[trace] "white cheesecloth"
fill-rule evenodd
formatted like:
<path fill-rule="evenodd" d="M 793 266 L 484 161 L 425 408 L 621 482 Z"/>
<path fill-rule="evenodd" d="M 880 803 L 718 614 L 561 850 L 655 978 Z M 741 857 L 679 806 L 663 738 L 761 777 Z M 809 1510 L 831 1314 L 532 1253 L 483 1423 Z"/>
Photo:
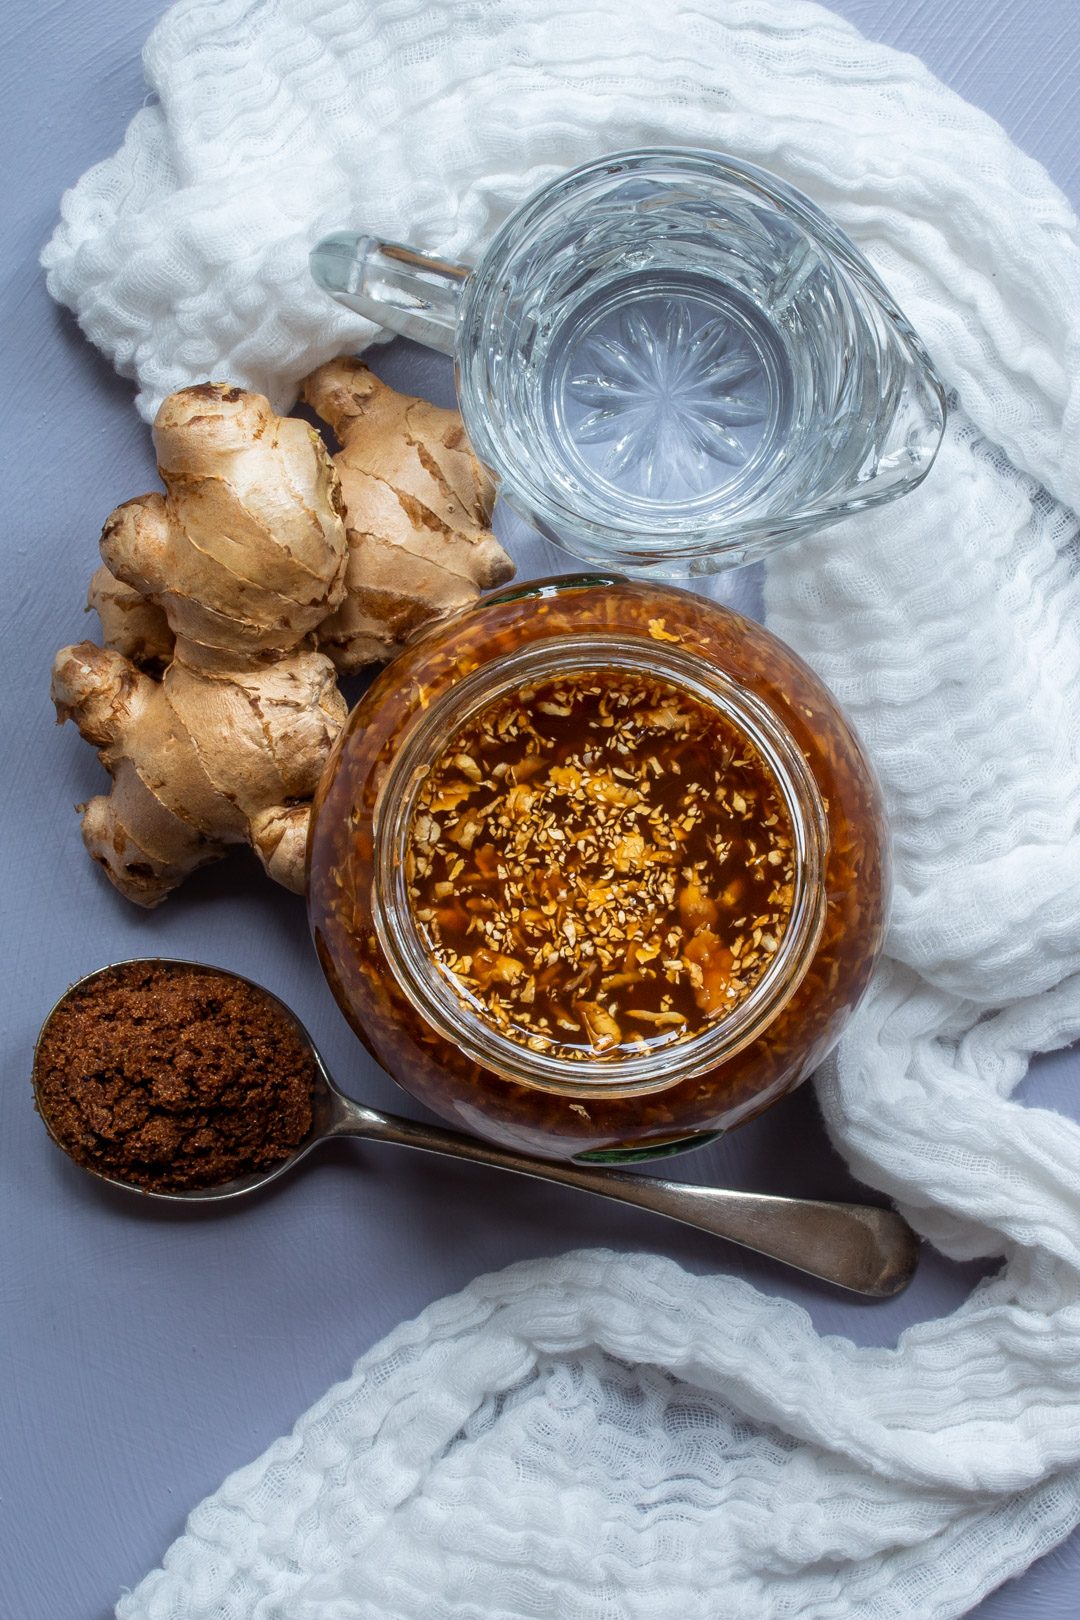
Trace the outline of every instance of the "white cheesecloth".
<path fill-rule="evenodd" d="M 665 1259 L 587 1252 L 490 1275 L 391 1334 L 281 1440 L 196 1509 L 164 1564 L 118 1606 L 123 1620 L 747 1620 L 958 1616 L 1080 1521 L 1080 1128 L 1063 1117 L 1009 1100 L 1031 1057 L 1080 1035 L 1080 771 L 1077 513 L 1080 509 L 1080 254 L 1073 213 L 1041 169 L 913 59 L 875 44 L 817 6 L 773 0 L 354 0 L 180 0 L 152 33 L 144 60 L 154 99 L 134 116 L 123 148 L 70 191 L 46 259 L 50 289 L 138 388 L 147 416 L 170 389 L 211 376 L 258 388 L 286 408 L 302 373 L 371 339 L 373 329 L 317 292 L 306 271 L 307 248 L 326 229 L 352 224 L 467 258 L 524 195 L 558 169 L 606 151 L 649 142 L 706 145 L 763 164 L 814 197 L 860 245 L 910 316 L 958 400 L 937 467 L 917 494 L 786 549 L 767 565 L 767 622 L 818 669 L 855 721 L 883 778 L 895 834 L 897 893 L 886 961 L 818 1088 L 830 1131 L 850 1165 L 951 1256 L 1003 1255 L 1004 1267 L 949 1317 L 911 1327 L 890 1351 L 817 1336 L 803 1310 L 730 1278 L 696 1279 Z"/>

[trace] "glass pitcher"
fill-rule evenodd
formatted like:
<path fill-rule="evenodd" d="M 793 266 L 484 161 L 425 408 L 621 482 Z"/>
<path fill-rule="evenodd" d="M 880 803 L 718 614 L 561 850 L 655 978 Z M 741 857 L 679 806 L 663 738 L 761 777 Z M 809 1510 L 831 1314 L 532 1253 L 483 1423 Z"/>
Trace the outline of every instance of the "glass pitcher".
<path fill-rule="evenodd" d="M 811 201 L 767 172 L 732 158 L 702 151 L 653 149 L 607 156 L 562 175 L 533 194 L 501 227 L 472 269 L 366 235 L 341 233 L 323 238 L 310 255 L 318 285 L 364 317 L 456 358 L 461 413 L 473 446 L 498 479 L 501 494 L 533 526 L 583 560 L 663 577 L 702 575 L 748 562 L 802 533 L 914 489 L 930 469 L 945 426 L 945 393 L 916 334 L 859 251 Z"/>

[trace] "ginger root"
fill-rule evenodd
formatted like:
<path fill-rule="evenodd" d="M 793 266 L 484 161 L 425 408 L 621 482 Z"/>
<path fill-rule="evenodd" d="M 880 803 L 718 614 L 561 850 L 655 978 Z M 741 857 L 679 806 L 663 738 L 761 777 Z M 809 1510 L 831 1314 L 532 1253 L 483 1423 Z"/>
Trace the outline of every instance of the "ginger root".
<path fill-rule="evenodd" d="M 53 696 L 59 720 L 74 719 L 114 779 L 110 794 L 93 798 L 82 810 L 85 847 L 124 896 L 146 907 L 156 905 L 193 870 L 221 857 L 229 844 L 250 843 L 270 876 L 294 891 L 303 892 L 310 799 L 347 711 L 330 661 L 316 651 L 299 652 L 247 669 L 217 671 L 185 663 L 182 643 L 160 682 L 139 670 L 121 653 L 85 642 L 62 650 L 54 663 Z"/>
<path fill-rule="evenodd" d="M 118 506 L 106 522 L 88 603 L 100 616 L 105 648 L 88 641 L 61 650 L 54 663 L 52 691 L 59 721 L 72 719 L 113 777 L 111 791 L 82 806 L 83 842 L 122 894 L 145 907 L 157 904 L 191 872 L 238 844 L 249 843 L 272 878 L 302 893 L 310 800 L 347 711 L 335 677 L 391 656 L 416 631 L 511 576 L 512 565 L 488 528 L 495 489 L 469 448 L 458 414 L 394 392 L 354 360 L 325 365 L 305 384 L 305 397 L 333 428 L 343 449 L 333 462 L 315 430 L 298 419 L 278 417 L 262 396 L 211 382 L 180 390 L 164 401 L 153 428 L 164 490 Z"/>
<path fill-rule="evenodd" d="M 167 666 L 173 654 L 174 638 L 164 612 L 135 589 L 119 581 L 104 564 L 94 572 L 89 585 L 86 608 L 97 612 L 105 645 L 123 654 L 138 666 L 161 672 Z"/>
<path fill-rule="evenodd" d="M 176 636 L 223 654 L 288 651 L 342 601 L 345 588 L 344 511 L 337 474 L 316 432 L 298 419 L 277 416 L 263 396 L 208 382 L 181 390 L 165 399 L 154 423 L 153 438 L 167 495 L 151 494 L 123 503 L 107 520 L 101 536 L 102 558 L 113 575 L 158 605 Z"/>
<path fill-rule="evenodd" d="M 338 476 L 317 433 L 300 421 L 276 416 L 263 396 L 205 383 L 173 394 L 162 404 L 153 433 L 166 494 L 150 494 L 120 506 L 105 523 L 100 546 L 107 565 L 92 580 L 90 598 L 102 621 L 105 649 L 88 642 L 62 649 L 54 661 L 52 691 L 59 721 L 73 719 L 113 777 L 112 790 L 83 806 L 83 842 L 123 895 L 144 906 L 156 905 L 191 871 L 223 855 L 230 844 L 250 843 L 272 878 L 302 892 L 310 799 L 347 711 L 330 660 L 310 647 L 310 633 L 343 599 L 346 541 Z M 160 681 L 147 672 L 168 664 Z"/>
<path fill-rule="evenodd" d="M 380 381 L 358 360 L 343 358 L 322 366 L 302 384 L 302 399 L 328 424 L 342 448 L 334 458 L 345 504 L 349 547 L 344 602 L 318 629 L 318 641 L 344 674 L 393 657 L 412 636 L 434 621 L 477 600 L 482 591 L 506 582 L 515 573 L 513 564 L 489 528 L 495 497 L 495 485 L 470 448 L 459 413 L 399 393 Z"/>

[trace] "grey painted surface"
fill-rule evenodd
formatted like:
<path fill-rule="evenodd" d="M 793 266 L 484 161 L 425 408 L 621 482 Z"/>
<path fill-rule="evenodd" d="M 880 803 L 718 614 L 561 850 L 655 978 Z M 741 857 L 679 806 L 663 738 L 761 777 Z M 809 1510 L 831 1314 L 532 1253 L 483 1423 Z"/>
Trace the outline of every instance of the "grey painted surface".
<path fill-rule="evenodd" d="M 355 1095 L 407 1112 L 410 1105 L 349 1036 L 313 963 L 301 904 L 263 881 L 244 859 L 201 874 L 159 912 L 144 916 L 118 899 L 85 860 L 71 807 L 100 782 L 90 751 L 52 724 L 46 676 L 53 648 L 87 632 L 79 610 L 101 520 L 117 501 L 153 485 L 152 453 L 129 393 L 47 298 L 35 263 L 64 185 L 115 147 L 144 92 L 137 52 L 159 9 L 156 0 L 8 0 L 0 25 L 0 149 L 5 153 L 2 243 L 2 555 L 3 871 L 0 903 L 6 952 L 0 1096 L 0 1620 L 105 1620 L 118 1593 L 158 1561 L 194 1503 L 282 1431 L 385 1330 L 486 1269 L 584 1244 L 657 1249 L 700 1271 L 722 1266 L 803 1302 L 821 1329 L 888 1344 L 907 1323 L 951 1309 L 979 1273 L 928 1255 L 913 1289 L 900 1302 L 865 1306 L 640 1214 L 621 1213 L 573 1195 L 375 1148 L 334 1147 L 276 1191 L 225 1214 L 153 1213 L 84 1179 L 50 1147 L 30 1107 L 27 1079 L 34 1033 L 49 1005 L 71 980 L 108 960 L 148 953 L 201 957 L 247 972 L 285 996 L 312 1028 L 335 1073 Z M 1071 88 L 1080 60 L 1074 0 L 845 0 L 838 8 L 873 36 L 921 54 L 942 77 L 995 115 L 1080 203 Z M 708 1182 L 845 1197 L 854 1188 L 823 1134 L 807 1089 L 735 1138 L 682 1162 L 679 1171 Z M 1080 1607 L 1080 1536 L 980 1606 L 982 1620 L 1075 1615 Z M 1076 1058 L 1037 1064 L 1025 1095 L 1075 1112 Z M 379 361 L 389 375 L 444 392 L 448 374 L 400 348 Z"/>

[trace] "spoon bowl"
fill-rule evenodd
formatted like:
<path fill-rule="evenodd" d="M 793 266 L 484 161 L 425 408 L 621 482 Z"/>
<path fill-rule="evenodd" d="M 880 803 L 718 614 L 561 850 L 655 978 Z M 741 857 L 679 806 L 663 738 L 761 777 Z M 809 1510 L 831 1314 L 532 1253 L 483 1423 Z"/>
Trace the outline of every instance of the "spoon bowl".
<path fill-rule="evenodd" d="M 186 1189 L 149 1189 L 72 1160 L 99 1180 L 147 1198 L 175 1203 L 211 1203 L 237 1199 L 283 1177 L 321 1142 L 348 1136 L 405 1146 L 556 1183 L 651 1211 L 760 1253 L 847 1290 L 875 1298 L 892 1297 L 909 1284 L 917 1263 L 919 1240 L 910 1226 L 894 1211 L 870 1205 L 791 1198 L 709 1187 L 537 1158 L 499 1147 L 462 1133 L 381 1112 L 354 1101 L 337 1088 L 306 1028 L 284 1001 L 254 981 L 221 968 L 192 961 L 151 958 L 112 964 L 82 977 L 61 996 L 44 1021 L 35 1046 L 33 1080 L 36 1108 L 55 1144 L 71 1158 L 70 1150 L 53 1128 L 42 1089 L 40 1055 L 44 1038 L 59 1010 L 97 978 L 120 967 L 151 968 L 166 960 L 174 967 L 243 983 L 282 1010 L 313 1057 L 312 1124 L 304 1139 L 278 1162 L 219 1184 Z"/>

